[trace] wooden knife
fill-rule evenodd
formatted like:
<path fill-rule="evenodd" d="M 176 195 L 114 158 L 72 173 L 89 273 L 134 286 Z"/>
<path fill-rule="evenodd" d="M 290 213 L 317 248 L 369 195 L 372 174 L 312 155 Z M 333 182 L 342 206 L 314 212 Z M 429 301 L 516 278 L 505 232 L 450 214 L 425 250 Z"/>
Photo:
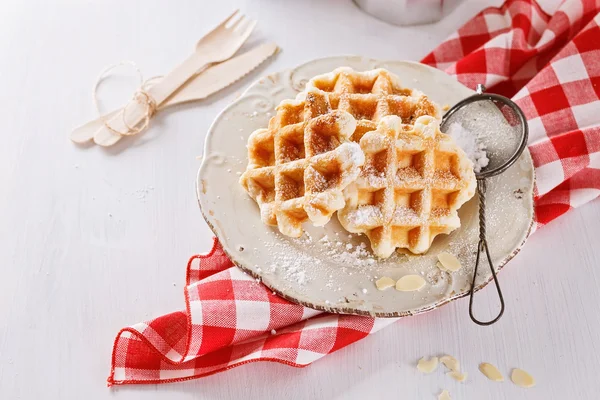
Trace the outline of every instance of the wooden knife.
<path fill-rule="evenodd" d="M 242 78 L 279 50 L 275 43 L 266 43 L 233 58 L 204 70 L 170 97 L 159 107 L 159 111 L 174 105 L 203 99 L 227 87 Z M 74 129 L 70 136 L 71 140 L 76 143 L 84 143 L 93 139 L 95 143 L 104 146 L 109 146 L 117 142 L 122 136 L 104 129 L 100 130 L 104 124 L 103 119 L 99 118 Z M 106 121 L 122 110 L 118 109 L 103 116 Z"/>

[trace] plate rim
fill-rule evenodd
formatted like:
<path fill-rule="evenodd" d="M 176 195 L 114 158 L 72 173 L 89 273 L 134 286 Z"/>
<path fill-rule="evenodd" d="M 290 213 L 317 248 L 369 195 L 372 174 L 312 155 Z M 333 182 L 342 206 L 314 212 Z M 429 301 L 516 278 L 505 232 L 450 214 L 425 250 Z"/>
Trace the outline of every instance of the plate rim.
<path fill-rule="evenodd" d="M 438 72 L 444 72 L 425 64 L 408 60 L 383 60 L 357 55 L 337 55 L 313 59 L 293 67 L 270 73 L 255 80 L 232 102 L 225 107 L 216 115 L 207 131 L 204 142 L 202 162 L 198 170 L 195 183 L 197 200 L 200 211 L 209 228 L 215 236 L 224 252 L 233 264 L 252 277 L 258 280 L 275 294 L 291 302 L 316 310 L 335 314 L 368 316 L 378 318 L 401 318 L 425 313 L 443 306 L 458 299 L 468 296 L 471 291 L 461 292 L 443 298 L 436 302 L 414 310 L 395 312 L 371 312 L 350 307 L 346 308 L 341 307 L 331 308 L 295 298 L 282 292 L 272 285 L 259 274 L 244 266 L 227 247 L 220 238 L 218 232 L 203 209 L 201 201 L 203 172 L 206 166 L 209 140 L 217 123 L 223 115 L 240 102 L 250 90 L 271 76 L 289 73 L 293 75 L 295 71 L 306 65 L 322 61 L 346 58 L 356 58 L 362 61 L 374 62 L 381 66 L 387 63 L 401 63 L 412 64 L 431 69 Z M 500 272 L 506 264 L 518 254 L 531 234 L 535 223 L 535 191 L 531 189 L 531 200 L 530 221 L 525 236 L 515 249 L 496 265 L 496 273 Z M 494 279 L 491 274 L 488 278 L 475 287 L 474 293 L 478 292 Z M 531 160 L 532 182 L 532 188 L 535 188 L 536 178 L 535 168 Z M 523 152 L 532 157 L 527 146 Z"/>

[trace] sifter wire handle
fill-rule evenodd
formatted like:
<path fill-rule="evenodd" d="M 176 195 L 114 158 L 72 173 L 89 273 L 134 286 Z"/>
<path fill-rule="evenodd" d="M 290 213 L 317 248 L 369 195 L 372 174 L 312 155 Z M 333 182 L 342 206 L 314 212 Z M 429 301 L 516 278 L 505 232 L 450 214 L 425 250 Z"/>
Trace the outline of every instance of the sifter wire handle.
<path fill-rule="evenodd" d="M 486 326 L 491 325 L 498 321 L 504 313 L 505 305 L 503 296 L 490 255 L 486 238 L 485 199 L 486 187 L 486 183 L 485 179 L 477 179 L 477 189 L 479 201 L 479 240 L 476 260 L 472 283 L 470 291 L 469 308 L 469 314 L 472 321 L 479 325 Z M 473 305 L 475 286 L 481 253 L 484 249 L 488 261 L 501 305 L 500 311 L 494 319 L 487 321 L 481 321 L 476 318 L 473 313 Z"/>

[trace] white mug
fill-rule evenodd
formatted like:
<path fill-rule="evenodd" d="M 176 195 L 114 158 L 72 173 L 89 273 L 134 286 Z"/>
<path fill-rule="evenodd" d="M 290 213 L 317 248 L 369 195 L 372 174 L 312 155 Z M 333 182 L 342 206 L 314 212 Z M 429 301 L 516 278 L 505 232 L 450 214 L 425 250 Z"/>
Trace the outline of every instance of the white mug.
<path fill-rule="evenodd" d="M 354 0 L 357 5 L 366 12 L 383 21 L 396 25 L 412 25 L 430 23 L 438 21 L 442 18 L 443 12 L 443 0 Z"/>

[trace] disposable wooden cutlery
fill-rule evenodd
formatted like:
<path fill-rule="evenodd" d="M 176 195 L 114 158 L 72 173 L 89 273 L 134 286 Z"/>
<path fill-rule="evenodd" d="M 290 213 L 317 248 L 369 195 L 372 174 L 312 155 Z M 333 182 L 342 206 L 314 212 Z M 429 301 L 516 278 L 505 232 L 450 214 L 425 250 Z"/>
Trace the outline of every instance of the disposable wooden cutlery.
<path fill-rule="evenodd" d="M 223 62 L 210 67 L 195 76 L 166 100 L 158 107 L 159 111 L 174 105 L 203 99 L 219 91 L 245 76 L 268 58 L 277 52 L 278 46 L 272 42 L 255 47 L 247 52 Z M 104 121 L 112 118 L 121 112 L 121 108 L 107 114 L 102 118 L 98 118 L 74 129 L 71 134 L 71 140 L 77 143 L 84 143 L 93 139 L 96 132 L 104 127 Z"/>
<path fill-rule="evenodd" d="M 194 52 L 182 63 L 165 76 L 160 81 L 143 92 L 146 102 L 132 101 L 124 108 L 109 119 L 96 131 L 93 138 L 95 143 L 104 146 L 111 146 L 120 140 L 123 135 L 129 133 L 139 124 L 149 117 L 150 107 L 157 109 L 176 91 L 193 77 L 204 70 L 207 66 L 227 60 L 235 54 L 251 34 L 257 22 L 249 19 L 236 11 L 198 41 Z"/>

